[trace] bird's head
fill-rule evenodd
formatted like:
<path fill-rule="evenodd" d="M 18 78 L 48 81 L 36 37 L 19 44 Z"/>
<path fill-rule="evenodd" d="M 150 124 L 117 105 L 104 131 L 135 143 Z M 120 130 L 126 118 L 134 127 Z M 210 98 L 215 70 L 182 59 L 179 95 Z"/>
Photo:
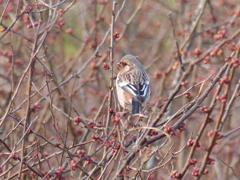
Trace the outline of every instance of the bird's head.
<path fill-rule="evenodd" d="M 118 69 L 123 72 L 127 72 L 133 69 L 137 66 L 139 62 L 136 57 L 135 57 L 131 55 L 125 55 L 120 61 L 118 64 Z"/>

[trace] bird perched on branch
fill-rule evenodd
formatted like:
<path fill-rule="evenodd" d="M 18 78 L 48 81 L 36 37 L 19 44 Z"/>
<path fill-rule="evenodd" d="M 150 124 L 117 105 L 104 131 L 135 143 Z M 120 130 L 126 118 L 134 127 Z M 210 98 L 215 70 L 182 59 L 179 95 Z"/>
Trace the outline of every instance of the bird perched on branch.
<path fill-rule="evenodd" d="M 140 114 L 141 112 L 141 105 L 146 103 L 149 100 L 150 96 L 150 88 L 149 86 L 150 82 L 149 77 L 141 63 L 139 62 L 137 58 L 131 55 L 125 55 L 120 61 L 118 64 L 120 65 L 120 70 L 117 76 L 116 83 L 116 87 L 118 100 L 121 106 L 125 109 L 127 109 L 132 110 L 132 114 Z"/>

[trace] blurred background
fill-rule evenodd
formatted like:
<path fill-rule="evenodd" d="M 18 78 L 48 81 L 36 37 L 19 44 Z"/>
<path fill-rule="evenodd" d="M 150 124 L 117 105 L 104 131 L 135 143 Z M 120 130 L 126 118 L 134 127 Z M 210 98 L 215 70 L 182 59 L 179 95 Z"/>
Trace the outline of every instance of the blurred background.
<path fill-rule="evenodd" d="M 113 38 L 110 33 L 113 11 L 113 1 L 108 0 L 68 1 L 49 0 L 45 1 L 17 0 L 0 0 L 0 98 L 1 138 L 0 177 L 4 179 L 13 179 L 23 173 L 22 178 L 29 179 L 87 179 L 88 173 L 92 174 L 92 179 L 111 179 L 120 163 L 116 159 L 124 159 L 125 153 L 123 149 L 109 164 L 105 170 L 96 170 L 102 159 L 106 158 L 103 142 L 92 136 L 97 133 L 105 142 L 118 141 L 122 143 L 130 139 L 137 132 L 142 133 L 136 129 L 125 136 L 111 121 L 108 134 L 101 129 L 105 128 L 108 115 L 108 102 L 111 78 L 115 79 L 118 72 L 116 63 L 126 54 L 136 55 L 146 69 L 151 79 L 151 96 L 149 107 L 153 119 L 157 115 L 163 105 L 168 99 L 177 85 L 181 83 L 181 89 L 176 93 L 177 98 L 172 100 L 164 116 L 159 122 L 163 121 L 182 110 L 190 103 L 198 98 L 212 82 L 216 75 L 227 62 L 231 62 L 234 67 L 230 66 L 221 79 L 207 95 L 203 102 L 185 122 L 185 128 L 183 132 L 176 131 L 176 135 L 171 137 L 171 141 L 164 145 L 162 140 L 143 148 L 143 152 L 138 158 L 150 159 L 150 151 L 155 153 L 150 161 L 133 163 L 130 167 L 130 171 L 117 178 L 168 179 L 180 178 L 187 179 L 199 178 L 193 172 L 198 172 L 195 168 L 200 168 L 206 151 L 209 150 L 211 160 L 206 166 L 207 172 L 201 179 L 240 179 L 238 168 L 240 164 L 239 155 L 239 131 L 231 132 L 240 126 L 238 114 L 239 114 L 240 104 L 234 91 L 240 76 L 238 66 L 239 42 L 240 0 L 220 0 L 216 1 L 206 0 L 143 0 L 135 1 L 119 0 L 116 6 Z M 189 159 L 190 148 L 185 146 L 189 139 L 194 139 L 203 123 L 205 115 L 201 107 L 209 107 L 220 84 L 224 84 L 218 96 L 210 115 L 214 122 L 209 124 L 205 127 L 200 140 L 200 146 L 196 150 L 193 159 L 197 161 L 187 168 L 187 172 L 184 177 L 176 174 L 182 172 Z M 224 138 L 216 141 L 217 145 L 212 149 L 208 150 L 212 131 L 221 118 L 220 114 L 229 111 L 228 117 L 221 131 Z M 195 62 L 195 66 L 189 71 L 189 76 L 182 83 L 180 80 L 184 73 L 181 69 L 181 61 L 186 71 L 191 63 Z M 110 44 L 112 37 L 114 41 L 114 62 L 112 67 L 110 56 Z M 117 107 L 117 100 L 113 94 L 113 104 L 112 109 L 116 112 L 123 111 Z M 178 115 L 170 120 L 168 126 L 173 125 L 182 115 Z M 230 109 L 226 109 L 231 98 L 236 96 L 236 100 Z M 78 150 L 85 150 L 85 156 L 80 161 Z M 86 128 L 86 123 L 95 125 L 94 132 Z M 139 126 L 145 126 L 148 120 L 144 120 Z M 73 169 L 74 161 L 77 165 L 77 170 Z M 118 128 L 126 127 L 120 123 Z M 160 167 L 150 170 L 146 168 Z M 64 167 L 64 171 L 60 171 L 60 167 Z M 140 173 L 139 169 L 146 170 Z M 30 169 L 28 165 L 34 168 Z"/>

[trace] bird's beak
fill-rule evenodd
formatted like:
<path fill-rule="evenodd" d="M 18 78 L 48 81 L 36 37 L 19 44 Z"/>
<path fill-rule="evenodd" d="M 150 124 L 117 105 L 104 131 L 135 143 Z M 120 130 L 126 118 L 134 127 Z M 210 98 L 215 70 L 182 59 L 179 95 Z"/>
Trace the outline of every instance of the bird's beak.
<path fill-rule="evenodd" d="M 120 70 L 121 68 L 122 67 L 120 62 L 118 62 L 117 65 L 117 69 Z"/>

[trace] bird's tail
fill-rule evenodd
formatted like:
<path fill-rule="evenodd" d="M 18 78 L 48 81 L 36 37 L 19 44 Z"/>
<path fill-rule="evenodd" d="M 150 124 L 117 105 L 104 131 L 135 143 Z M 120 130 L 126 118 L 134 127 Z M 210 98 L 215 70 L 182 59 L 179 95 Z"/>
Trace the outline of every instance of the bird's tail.
<path fill-rule="evenodd" d="M 140 105 L 139 101 L 137 101 L 133 99 L 132 102 L 132 112 L 133 116 L 135 114 L 140 114 Z"/>

